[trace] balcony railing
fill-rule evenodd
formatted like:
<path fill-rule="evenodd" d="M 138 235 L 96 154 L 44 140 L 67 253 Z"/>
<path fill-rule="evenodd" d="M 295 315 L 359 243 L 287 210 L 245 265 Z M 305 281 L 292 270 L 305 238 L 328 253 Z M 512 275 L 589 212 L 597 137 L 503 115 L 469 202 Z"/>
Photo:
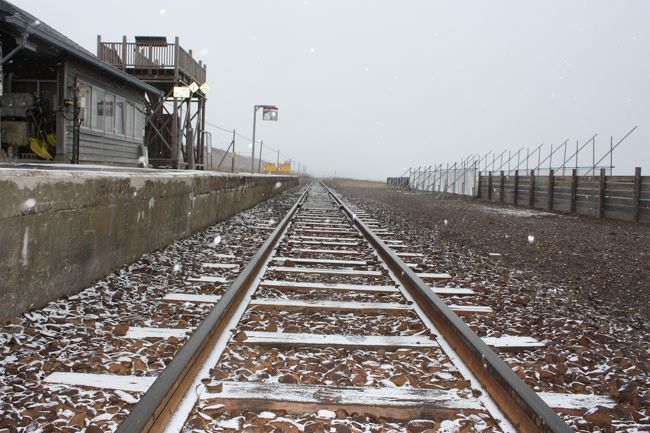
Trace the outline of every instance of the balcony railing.
<path fill-rule="evenodd" d="M 98 37 L 98 57 L 117 68 L 127 71 L 133 69 L 166 70 L 174 71 L 174 77 L 177 81 L 180 77 L 176 70 L 199 84 L 205 83 L 206 77 L 206 66 L 192 57 L 191 49 L 189 53 L 179 46 L 177 39 L 175 43 L 164 43 L 118 42 L 102 42 Z"/>

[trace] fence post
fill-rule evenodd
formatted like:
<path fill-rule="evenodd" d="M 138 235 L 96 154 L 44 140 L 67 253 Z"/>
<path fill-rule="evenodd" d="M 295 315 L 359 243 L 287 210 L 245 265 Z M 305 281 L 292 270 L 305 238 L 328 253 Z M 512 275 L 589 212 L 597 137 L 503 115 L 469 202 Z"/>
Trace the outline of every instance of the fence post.
<path fill-rule="evenodd" d="M 604 217 L 605 203 L 606 178 L 606 169 L 601 167 L 600 172 L 600 185 L 599 189 L 598 210 L 598 217 L 600 218 Z"/>
<path fill-rule="evenodd" d="M 126 71 L 127 63 L 127 38 L 124 34 L 122 41 L 122 54 L 121 52 L 122 60 L 122 70 Z"/>
<path fill-rule="evenodd" d="M 549 177 L 548 182 L 549 180 L 548 191 L 548 195 L 547 210 L 551 211 L 552 209 L 553 211 L 553 203 L 554 181 L 554 170 L 550 168 L 549 173 Z"/>
<path fill-rule="evenodd" d="M 492 197 L 492 171 L 489 171 L 488 174 L 488 201 L 491 201 Z"/>
<path fill-rule="evenodd" d="M 519 176 L 519 171 L 518 169 L 514 171 L 514 175 L 513 196 L 513 205 L 516 206 L 518 205 L 518 196 Z"/>
<path fill-rule="evenodd" d="M 576 212 L 577 190 L 577 169 L 572 169 L 571 185 L 570 210 L 571 214 Z"/>
<path fill-rule="evenodd" d="M 481 173 L 482 172 L 478 171 L 477 186 L 476 198 L 480 199 L 482 194 L 481 193 Z"/>
<path fill-rule="evenodd" d="M 504 176 L 504 172 L 502 169 L 500 172 L 500 202 L 504 203 L 504 184 L 505 180 Z"/>
<path fill-rule="evenodd" d="M 635 170 L 634 186 L 633 201 L 633 222 L 639 222 L 640 206 L 641 184 L 641 167 L 636 167 Z"/>
<path fill-rule="evenodd" d="M 436 165 L 434 165 L 433 177 L 433 181 L 431 191 L 434 192 L 437 190 L 436 185 L 436 180 L 438 169 Z"/>
<path fill-rule="evenodd" d="M 535 170 L 531 168 L 530 173 L 529 193 L 528 200 L 528 207 L 533 209 L 534 205 L 535 183 Z"/>

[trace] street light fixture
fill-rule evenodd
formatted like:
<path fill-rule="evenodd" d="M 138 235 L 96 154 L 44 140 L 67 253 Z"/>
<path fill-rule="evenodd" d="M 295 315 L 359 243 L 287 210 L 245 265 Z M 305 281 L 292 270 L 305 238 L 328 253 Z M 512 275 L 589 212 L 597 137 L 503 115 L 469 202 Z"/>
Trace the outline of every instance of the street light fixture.
<path fill-rule="evenodd" d="M 261 108 L 263 112 L 262 120 L 273 121 L 277 121 L 278 117 L 278 109 L 276 106 L 268 105 L 254 105 L 253 127 L 252 142 L 251 165 L 251 173 L 254 173 L 255 146 L 256 124 L 256 115 L 257 111 Z M 260 158 L 261 161 L 261 155 Z"/>

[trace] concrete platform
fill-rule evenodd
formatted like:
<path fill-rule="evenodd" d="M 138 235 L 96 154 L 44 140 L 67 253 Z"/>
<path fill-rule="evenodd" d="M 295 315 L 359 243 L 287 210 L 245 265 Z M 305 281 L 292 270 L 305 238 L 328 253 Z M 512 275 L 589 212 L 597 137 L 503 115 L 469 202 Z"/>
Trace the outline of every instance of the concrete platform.
<path fill-rule="evenodd" d="M 199 171 L 142 169 L 116 167 L 68 165 L 2 164 L 0 168 L 0 290 L 0 321 L 4 321 L 64 295 L 75 293 L 120 266 L 133 261 L 139 257 L 244 210 L 273 195 L 298 185 L 298 177 L 252 174 L 235 174 Z"/>

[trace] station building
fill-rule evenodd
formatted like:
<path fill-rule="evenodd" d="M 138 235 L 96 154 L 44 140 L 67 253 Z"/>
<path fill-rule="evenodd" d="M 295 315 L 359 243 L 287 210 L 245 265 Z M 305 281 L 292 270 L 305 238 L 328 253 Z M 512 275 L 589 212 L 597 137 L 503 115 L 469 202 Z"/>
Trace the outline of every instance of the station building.
<path fill-rule="evenodd" d="M 187 113 L 178 110 L 184 102 L 190 108 L 192 102 L 169 99 L 174 85 L 187 85 L 197 77 L 202 84 L 205 80 L 205 66 L 196 61 L 175 43 L 165 45 L 165 59 L 157 59 L 161 49 L 160 38 L 141 37 L 137 43 L 120 45 L 102 43 L 98 36 L 98 56 L 93 54 L 29 13 L 4 0 L 0 0 L 0 162 L 54 162 L 140 166 L 149 162 L 149 154 L 163 166 L 177 168 L 199 168 L 205 156 L 205 142 L 201 127 L 204 122 L 205 95 L 196 92 L 201 114 L 190 116 L 195 125 L 183 121 Z"/>

